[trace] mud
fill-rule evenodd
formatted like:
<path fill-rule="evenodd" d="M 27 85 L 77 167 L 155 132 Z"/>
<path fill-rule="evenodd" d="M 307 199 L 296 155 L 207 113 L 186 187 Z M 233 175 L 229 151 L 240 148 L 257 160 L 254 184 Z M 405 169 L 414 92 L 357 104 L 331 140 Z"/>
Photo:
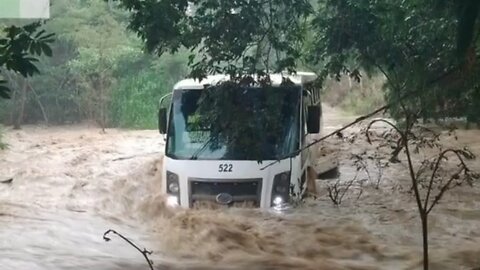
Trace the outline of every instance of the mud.
<path fill-rule="evenodd" d="M 405 168 L 399 165 L 386 170 L 377 189 L 372 181 L 364 180 L 361 188 L 356 187 L 346 194 L 342 204 L 335 207 L 327 196 L 326 187 L 331 181 L 318 181 L 319 198 L 309 199 L 303 204 L 283 212 L 242 209 L 214 210 L 176 210 L 167 208 L 160 193 L 160 172 L 162 164 L 163 141 L 156 131 L 131 131 L 110 129 L 104 134 L 94 127 L 82 126 L 60 127 L 26 127 L 21 131 L 8 130 L 5 137 L 10 149 L 0 152 L 0 180 L 14 178 L 11 183 L 0 184 L 0 269 L 40 270 L 47 269 L 149 269 L 142 255 L 114 235 L 109 243 L 102 240 L 102 233 L 112 228 L 126 235 L 141 246 L 154 251 L 152 258 L 157 269 L 421 269 L 421 234 L 420 223 L 412 195 L 408 191 L 409 180 Z M 475 183 L 473 187 L 461 186 L 449 192 L 430 216 L 430 244 L 432 269 L 474 269 L 480 266 L 480 188 Z M 334 138 L 328 144 L 338 147 L 342 152 L 341 181 L 348 181 L 356 173 L 349 156 L 357 151 L 374 151 L 362 140 L 353 145 L 344 144 L 340 138 Z M 468 145 L 474 153 L 480 154 L 480 131 L 458 131 L 458 141 L 446 140 L 450 144 Z M 325 116 L 325 130 L 332 130 L 351 119 L 328 107 Z M 480 161 L 471 164 L 478 169 Z M 368 178 L 363 173 L 358 179 Z"/>

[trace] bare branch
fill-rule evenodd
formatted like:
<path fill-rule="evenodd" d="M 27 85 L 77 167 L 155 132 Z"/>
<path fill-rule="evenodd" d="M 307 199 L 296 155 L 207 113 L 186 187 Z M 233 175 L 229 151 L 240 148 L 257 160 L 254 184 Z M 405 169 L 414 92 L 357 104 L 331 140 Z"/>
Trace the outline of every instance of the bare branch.
<path fill-rule="evenodd" d="M 442 152 L 439 156 L 436 162 L 435 167 L 432 173 L 425 201 L 425 209 L 427 209 L 430 194 L 432 189 L 434 177 L 435 177 L 439 167 L 439 165 L 444 158 L 448 153 L 454 153 L 458 159 L 460 163 L 460 168 L 458 172 L 452 175 L 445 185 L 441 187 L 439 194 L 435 196 L 434 200 L 430 206 L 428 207 L 427 214 L 430 212 L 443 196 L 446 191 L 450 189 L 450 185 L 454 180 L 458 179 L 461 172 L 468 173 L 469 169 L 463 159 L 462 154 L 463 150 L 447 149 Z"/>
<path fill-rule="evenodd" d="M 446 191 L 450 189 L 450 184 L 454 181 L 452 180 L 458 179 L 459 175 L 461 172 L 466 170 L 465 168 L 461 168 L 458 172 L 451 176 L 449 180 L 447 182 L 440 190 L 439 194 L 436 195 L 433 202 L 432 203 L 429 207 L 426 211 L 426 215 L 428 215 L 434 207 L 436 205 L 437 205 L 440 200 L 443 196 Z M 428 203 L 428 201 L 425 201 L 425 207 L 427 207 Z"/>
<path fill-rule="evenodd" d="M 333 185 L 331 185 L 327 186 L 328 195 L 334 205 L 339 205 L 341 204 L 344 197 L 356 181 L 358 176 L 358 172 L 357 172 L 354 178 L 351 180 L 342 185 L 338 179 Z M 361 190 L 360 188 L 360 192 L 358 196 L 357 195 L 357 200 L 359 199 L 363 192 L 362 188 Z"/>
<path fill-rule="evenodd" d="M 103 238 L 107 242 L 111 240 L 108 236 L 108 234 L 112 233 L 117 235 L 141 253 L 147 262 L 150 268 L 150 270 L 154 270 L 153 266 L 153 262 L 149 259 L 148 255 L 150 255 L 154 252 L 150 251 L 149 251 L 144 248 L 143 250 L 141 249 L 135 244 L 130 240 L 121 234 L 115 231 L 115 230 L 110 229 L 104 233 Z"/>
<path fill-rule="evenodd" d="M 282 158 L 278 160 L 272 162 L 261 168 L 261 170 L 264 170 L 269 167 L 277 163 L 281 160 L 296 155 L 318 143 L 338 134 L 347 129 L 358 123 L 363 121 L 381 112 L 383 112 L 389 108 L 389 107 L 394 104 L 390 104 L 381 107 L 372 112 L 357 118 L 357 119 L 341 128 L 334 131 L 318 139 L 317 139 L 298 150 L 293 152 L 286 155 Z"/>
<path fill-rule="evenodd" d="M 369 132 L 373 124 L 378 123 L 376 122 L 381 122 L 385 123 L 390 126 L 395 130 L 402 136 L 403 136 L 402 130 L 401 132 L 400 129 L 391 122 L 385 119 L 374 119 L 376 120 L 372 120 L 367 127 L 366 132 L 367 139 L 370 144 L 371 142 L 371 141 L 370 137 Z"/>
<path fill-rule="evenodd" d="M 387 104 L 369 113 L 359 117 L 353 121 L 339 129 L 336 130 L 318 139 L 296 151 L 290 153 L 272 162 L 261 168 L 263 170 L 278 163 L 282 160 L 296 155 L 318 143 L 327 139 L 335 135 L 339 134 L 343 131 L 381 112 L 385 112 L 393 106 L 398 104 L 400 101 L 400 103 L 407 98 L 419 93 L 419 91 L 408 91 L 399 97 L 398 100 Z M 454 68 L 444 73 L 437 77 L 427 81 L 425 85 L 433 85 L 440 82 L 444 79 L 452 74 L 458 70 L 458 68 Z M 402 106 L 404 110 L 404 112 L 406 107 Z M 277 61 L 279 56 L 277 55 Z"/>
<path fill-rule="evenodd" d="M 455 153 L 455 154 L 461 163 L 462 169 L 459 173 L 461 173 L 462 170 L 466 168 L 466 166 L 462 158 L 458 152 L 456 152 L 460 150 L 448 149 L 443 151 L 439 154 L 439 155 L 435 163 L 435 165 L 433 171 L 431 175 L 430 180 L 428 187 L 424 205 L 424 209 L 427 209 L 427 207 L 432 188 L 434 180 L 435 177 L 439 168 L 439 166 L 441 162 L 448 153 Z M 430 208 L 428 212 L 432 209 Z M 450 178 L 449 183 L 451 179 Z"/>

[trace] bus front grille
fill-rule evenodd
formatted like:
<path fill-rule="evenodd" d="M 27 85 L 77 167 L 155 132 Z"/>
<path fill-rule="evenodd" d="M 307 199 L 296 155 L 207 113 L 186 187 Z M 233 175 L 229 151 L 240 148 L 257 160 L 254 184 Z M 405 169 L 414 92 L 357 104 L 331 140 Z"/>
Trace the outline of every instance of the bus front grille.
<path fill-rule="evenodd" d="M 203 204 L 208 203 L 216 205 L 222 205 L 217 198 L 222 195 L 230 197 L 231 201 L 227 206 L 240 206 L 244 205 L 254 207 L 259 207 L 261 198 L 262 178 L 246 179 L 213 179 L 191 178 L 189 182 L 190 207 L 194 207 Z"/>

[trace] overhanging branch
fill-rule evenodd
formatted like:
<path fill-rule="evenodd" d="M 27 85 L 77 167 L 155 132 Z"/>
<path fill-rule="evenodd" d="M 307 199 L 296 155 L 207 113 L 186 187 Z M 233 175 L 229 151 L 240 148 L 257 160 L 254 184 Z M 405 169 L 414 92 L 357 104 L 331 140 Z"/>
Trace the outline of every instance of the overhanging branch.
<path fill-rule="evenodd" d="M 381 112 L 385 112 L 386 111 L 398 103 L 418 93 L 418 91 L 410 91 L 400 96 L 398 100 L 389 103 L 369 113 L 364 115 L 357 118 L 353 121 L 347 124 L 341 128 L 334 131 L 318 139 L 317 139 L 303 147 L 280 158 L 272 162 L 261 168 L 262 171 L 278 163 L 282 160 L 293 157 L 315 145 L 335 135 L 339 134 L 343 131 Z M 448 71 L 433 79 L 427 82 L 427 85 L 432 85 L 437 83 L 441 81 L 455 72 L 457 68 Z"/>

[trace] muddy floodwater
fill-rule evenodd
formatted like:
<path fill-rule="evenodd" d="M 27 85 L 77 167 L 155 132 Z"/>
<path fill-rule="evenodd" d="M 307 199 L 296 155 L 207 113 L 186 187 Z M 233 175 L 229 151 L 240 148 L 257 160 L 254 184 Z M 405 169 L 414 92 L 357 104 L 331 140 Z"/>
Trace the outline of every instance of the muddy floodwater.
<path fill-rule="evenodd" d="M 148 268 L 143 256 L 122 240 L 112 235 L 108 243 L 101 237 L 107 229 L 115 229 L 139 245 L 153 251 L 151 258 L 156 269 L 357 269 L 421 269 L 421 228 L 404 165 L 396 165 L 385 170 L 378 187 L 374 176 L 348 192 L 340 205 L 334 206 L 325 190 L 331 181 L 318 181 L 319 198 L 309 199 L 302 205 L 284 212 L 244 209 L 212 210 L 173 210 L 166 207 L 160 192 L 160 176 L 163 154 L 163 140 L 156 131 L 139 131 L 108 129 L 105 134 L 93 126 L 78 126 L 50 127 L 27 126 L 20 130 L 7 129 L 4 140 L 10 147 L 0 152 L 0 198 L 0 270 L 45 270 L 76 269 L 135 270 Z M 480 184 L 475 182 L 472 186 L 464 185 L 448 192 L 439 205 L 432 211 L 429 222 L 431 269 L 480 269 Z M 344 143 L 337 137 L 328 143 L 341 151 L 341 181 L 348 181 L 356 173 L 350 157 L 352 153 L 371 150 L 366 142 L 358 142 L 353 145 Z M 480 131 L 457 131 L 458 141 L 446 140 L 447 144 L 467 145 L 475 154 L 480 154 Z M 324 116 L 326 130 L 332 130 L 350 119 L 329 108 Z M 470 165 L 480 170 L 480 159 Z M 373 166 L 370 173 L 376 174 Z"/>

